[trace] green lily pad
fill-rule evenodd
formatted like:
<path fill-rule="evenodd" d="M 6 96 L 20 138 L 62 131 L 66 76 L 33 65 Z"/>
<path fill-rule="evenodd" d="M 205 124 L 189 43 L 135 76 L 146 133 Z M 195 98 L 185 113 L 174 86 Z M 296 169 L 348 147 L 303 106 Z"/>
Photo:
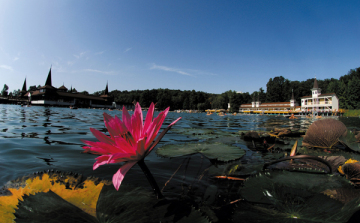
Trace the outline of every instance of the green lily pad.
<path fill-rule="evenodd" d="M 348 130 L 345 135 L 341 136 L 339 139 L 340 142 L 344 144 L 349 148 L 354 151 L 359 152 L 360 152 L 360 148 L 359 144 L 356 139 L 354 134 L 350 131 Z"/>
<path fill-rule="evenodd" d="M 190 128 L 176 128 L 171 130 L 171 131 L 174 132 L 181 134 L 188 135 L 201 135 L 214 134 L 214 131 L 209 129 L 202 129 L 198 128 L 194 129 Z"/>
<path fill-rule="evenodd" d="M 252 177 L 245 181 L 244 186 L 240 191 L 241 196 L 247 201 L 264 204 L 259 208 L 255 208 L 262 213 L 258 216 L 271 216 L 272 219 L 280 219 L 275 222 L 292 222 L 289 220 L 301 219 L 307 222 L 346 222 L 358 208 L 356 202 L 360 198 L 356 198 L 345 205 L 341 202 L 330 197 L 324 191 L 342 188 L 346 188 L 350 190 L 355 190 L 349 182 L 349 181 L 338 175 L 323 175 L 303 173 L 287 172 L 280 171 L 278 172 L 268 172 Z M 245 215 L 240 211 L 240 215 Z"/>
<path fill-rule="evenodd" d="M 163 199 L 158 201 L 154 196 L 154 194 L 141 188 L 135 188 L 131 186 L 122 185 L 119 191 L 116 191 L 112 185 L 110 186 L 104 186 L 99 198 L 97 206 L 97 217 L 100 222 L 139 222 L 137 223 L 148 222 L 194 222 L 209 223 L 207 217 L 201 215 L 203 214 L 195 209 L 190 203 L 185 200 L 177 199 L 169 200 Z"/>
<path fill-rule="evenodd" d="M 201 140 L 205 140 L 217 138 L 221 138 L 231 136 L 238 136 L 238 134 L 236 133 L 232 133 L 219 130 L 203 129 L 196 129 L 188 128 L 185 128 L 181 129 L 175 129 L 171 130 L 171 131 L 188 136 L 192 138 L 195 138 Z"/>
<path fill-rule="evenodd" d="M 227 162 L 238 159 L 245 155 L 245 150 L 235 146 L 219 143 L 190 143 L 186 144 L 180 144 L 166 145 L 162 147 L 157 149 L 156 153 L 163 157 L 169 157 L 171 158 L 200 153 L 209 159 L 223 162 Z"/>

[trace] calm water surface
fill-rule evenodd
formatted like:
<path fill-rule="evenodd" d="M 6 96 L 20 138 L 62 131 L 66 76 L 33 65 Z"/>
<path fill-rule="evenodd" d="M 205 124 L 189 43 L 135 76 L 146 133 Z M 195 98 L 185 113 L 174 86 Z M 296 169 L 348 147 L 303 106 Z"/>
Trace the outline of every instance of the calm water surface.
<path fill-rule="evenodd" d="M 110 180 L 120 165 L 103 165 L 93 172 L 92 167 L 97 156 L 81 153 L 83 144 L 80 139 L 97 141 L 89 130 L 90 126 L 106 133 L 102 115 L 105 110 L 85 109 L 72 110 L 67 108 L 43 107 L 22 107 L 15 105 L 0 105 L 0 185 L 4 185 L 8 181 L 39 171 L 51 169 L 63 171 L 70 171 L 82 174 L 86 176 L 95 176 Z M 313 120 L 303 119 L 290 120 L 283 117 L 254 115 L 220 116 L 214 115 L 208 116 L 204 113 L 192 114 L 170 112 L 166 118 L 163 129 L 178 117 L 183 117 L 172 129 L 188 128 L 215 129 L 230 132 L 257 130 L 265 131 L 277 127 L 289 127 L 293 129 L 302 129 L 306 130 Z M 174 173 L 174 176 L 164 191 L 183 191 L 187 188 L 205 188 L 209 183 L 209 179 L 198 177 L 203 175 L 209 167 L 214 166 L 211 162 L 199 154 L 173 159 L 158 157 L 154 151 L 146 159 L 146 163 L 158 182 L 161 189 Z M 128 172 L 123 183 L 137 186 L 150 187 L 140 168 L 136 165 Z M 170 131 L 159 144 L 158 147 L 168 143 L 191 142 L 197 141 L 196 139 Z M 360 128 L 360 118 L 340 118 L 348 127 Z M 245 142 L 238 137 L 236 145 L 248 150 Z M 121 116 L 122 111 L 105 111 L 109 114 Z M 223 168 L 219 164 L 216 168 Z"/>

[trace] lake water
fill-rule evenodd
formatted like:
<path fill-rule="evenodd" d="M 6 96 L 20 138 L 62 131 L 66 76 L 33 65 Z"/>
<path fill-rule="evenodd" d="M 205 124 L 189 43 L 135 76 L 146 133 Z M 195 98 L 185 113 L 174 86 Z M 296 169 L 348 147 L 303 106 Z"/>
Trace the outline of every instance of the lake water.
<path fill-rule="evenodd" d="M 97 141 L 90 131 L 90 127 L 106 132 L 102 114 L 104 110 L 90 109 L 82 109 L 72 110 L 68 108 L 46 107 L 22 107 L 15 105 L 0 105 L 0 186 L 9 181 L 39 171 L 51 169 L 63 171 L 70 171 L 88 176 L 95 176 L 110 180 L 120 165 L 103 165 L 93 172 L 92 167 L 97 156 L 83 153 L 81 139 Z M 220 116 L 214 115 L 208 116 L 204 113 L 192 114 L 170 112 L 166 118 L 162 128 L 166 128 L 172 121 L 182 115 L 181 120 L 173 127 L 174 131 L 169 131 L 162 140 L 157 147 L 169 144 L 186 142 L 190 143 L 200 141 L 193 137 L 177 133 L 175 129 L 191 128 L 219 130 L 230 133 L 253 130 L 260 131 L 269 131 L 275 127 L 284 128 L 290 128 L 296 130 L 306 130 L 314 120 L 312 119 L 300 118 L 293 121 L 280 116 L 240 115 L 232 115 Z M 159 157 L 154 151 L 146 158 L 145 162 L 153 174 L 159 185 L 160 189 L 164 187 L 165 183 L 175 174 L 165 188 L 164 193 L 186 193 L 186 190 L 204 190 L 212 183 L 212 179 L 206 175 L 209 168 L 217 168 L 220 172 L 226 165 L 214 164 L 200 154 L 170 159 Z M 135 165 L 127 174 L 122 183 L 151 188 L 139 167 Z M 248 162 L 253 152 L 249 150 L 246 142 L 238 137 L 233 144 L 247 150 L 247 158 L 243 159 L 244 163 Z M 360 128 L 360 118 L 338 118 L 348 127 Z M 104 111 L 108 114 L 121 116 L 122 111 Z"/>

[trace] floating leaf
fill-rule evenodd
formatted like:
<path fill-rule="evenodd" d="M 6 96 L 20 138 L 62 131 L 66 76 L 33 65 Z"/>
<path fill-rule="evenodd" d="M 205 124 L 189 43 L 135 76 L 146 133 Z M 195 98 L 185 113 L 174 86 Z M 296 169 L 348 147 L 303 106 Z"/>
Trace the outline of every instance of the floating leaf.
<path fill-rule="evenodd" d="M 200 153 L 207 157 L 207 158 L 211 160 L 215 160 L 223 162 L 228 162 L 232 160 L 240 159 L 241 157 L 245 155 L 245 150 L 238 147 L 220 143 L 191 143 L 187 144 L 182 144 L 166 145 L 158 149 L 157 149 L 156 153 L 161 156 L 166 157 L 171 157 L 171 158 Z"/>
<path fill-rule="evenodd" d="M 14 213 L 19 201 L 23 201 L 23 196 L 28 195 L 35 195 L 35 193 L 52 191 L 66 201 L 74 205 L 90 215 L 95 216 L 97 199 L 104 184 L 110 184 L 106 181 L 100 181 L 96 178 L 89 178 L 85 179 L 81 175 L 57 172 L 50 172 L 48 173 L 42 173 L 31 176 L 24 177 L 7 183 L 4 189 L 7 192 L 0 194 L 0 218 L 1 222 L 12 222 L 12 219 L 15 219 Z"/>
<path fill-rule="evenodd" d="M 347 146 L 349 148 L 354 151 L 360 152 L 360 148 L 359 145 L 358 140 L 355 136 L 351 131 L 347 130 L 347 132 L 339 138 L 339 141 L 343 144 Z"/>
<path fill-rule="evenodd" d="M 169 201 L 165 199 L 161 200 L 154 199 L 154 195 L 149 191 L 147 191 L 142 188 L 136 188 L 126 185 L 122 185 L 120 190 L 116 191 L 113 186 L 104 186 L 99 198 L 97 206 L 97 217 L 100 222 L 120 222 L 124 223 L 161 222 L 209 222 L 199 211 L 192 207 L 191 203 L 181 200 L 174 199 Z"/>
<path fill-rule="evenodd" d="M 294 218 L 311 222 L 346 222 L 357 209 L 357 204 L 352 202 L 344 206 L 344 204 L 331 198 L 327 195 L 323 194 L 323 191 L 341 188 L 351 188 L 350 182 L 340 176 L 332 175 L 323 175 L 289 172 L 269 172 L 253 177 L 246 180 L 242 189 L 240 189 L 240 193 L 248 202 L 263 203 L 262 208 L 255 208 L 261 212 L 259 216 L 271 216 L 272 219 L 282 219 L 282 221 L 275 220 L 278 222 L 285 222 Z"/>
<path fill-rule="evenodd" d="M 347 131 L 347 129 L 345 125 L 341 122 L 337 120 L 333 119 L 322 119 L 324 120 L 319 120 L 312 123 L 307 131 L 302 143 L 303 146 L 315 147 L 324 148 L 330 148 L 334 146 L 334 145 L 338 143 L 340 137 L 345 135 Z"/>
<path fill-rule="evenodd" d="M 40 192 L 33 195 L 26 195 L 23 197 L 23 201 L 19 201 L 18 208 L 15 213 L 16 219 L 16 223 L 43 222 L 55 223 L 60 222 L 65 222 L 94 223 L 98 222 L 96 218 L 86 213 L 82 210 L 74 205 L 66 201 L 51 190 L 47 192 Z"/>

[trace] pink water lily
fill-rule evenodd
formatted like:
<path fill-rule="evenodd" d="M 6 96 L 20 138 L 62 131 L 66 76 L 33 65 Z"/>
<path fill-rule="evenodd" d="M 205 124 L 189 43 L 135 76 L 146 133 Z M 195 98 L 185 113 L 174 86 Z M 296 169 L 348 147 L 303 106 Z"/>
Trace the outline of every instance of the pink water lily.
<path fill-rule="evenodd" d="M 155 142 L 155 139 L 169 111 L 169 107 L 163 111 L 155 118 L 153 118 L 155 105 L 152 103 L 150 106 L 146 116 L 145 122 L 143 122 L 143 115 L 139 103 L 137 103 L 132 117 L 124 106 L 122 116 L 122 122 L 117 116 L 113 117 L 105 113 L 104 114 L 104 121 L 110 136 L 110 137 L 93 128 L 89 129 L 100 142 L 95 142 L 83 140 L 82 141 L 89 146 L 84 146 L 85 152 L 102 155 L 96 158 L 96 161 L 93 166 L 93 170 L 97 169 L 100 165 L 115 163 L 125 162 L 115 174 L 114 174 L 112 179 L 114 187 L 118 190 L 127 172 L 137 163 L 144 165 L 144 159 L 158 143 L 165 134 L 181 117 L 170 124 L 159 136 Z"/>

